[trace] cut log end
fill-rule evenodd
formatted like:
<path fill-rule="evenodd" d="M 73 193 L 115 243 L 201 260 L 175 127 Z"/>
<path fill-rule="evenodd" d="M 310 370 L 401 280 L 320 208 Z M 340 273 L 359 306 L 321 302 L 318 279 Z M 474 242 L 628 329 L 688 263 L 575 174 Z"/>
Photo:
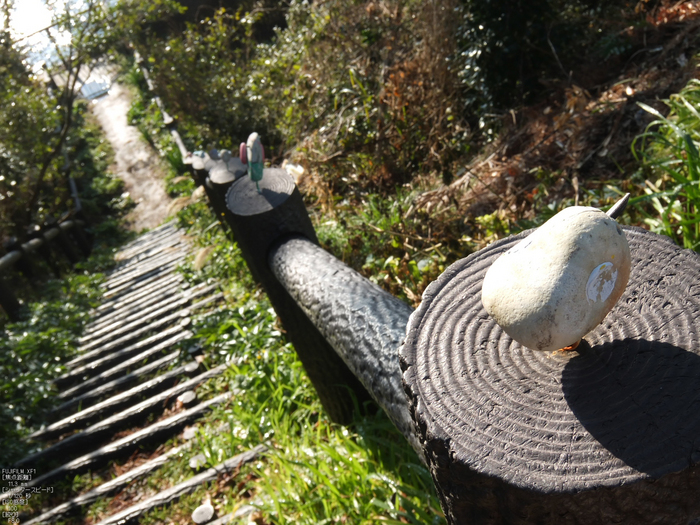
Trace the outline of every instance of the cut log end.
<path fill-rule="evenodd" d="M 285 202 L 292 194 L 295 188 L 294 180 L 285 170 L 277 168 L 264 169 L 262 178 L 257 184 L 249 177 L 240 178 L 230 188 L 226 196 L 226 203 L 229 210 L 236 215 L 243 216 L 251 216 L 261 214 L 276 208 Z"/>
<path fill-rule="evenodd" d="M 401 355 L 404 385 L 431 471 L 450 523 L 462 523 L 477 512 L 493 515 L 536 513 L 511 523 L 539 523 L 534 516 L 549 515 L 540 523 L 609 523 L 605 515 L 635 515 L 625 504 L 660 510 L 668 508 L 668 488 L 674 485 L 681 510 L 668 523 L 700 515 L 698 464 L 700 460 L 700 420 L 696 414 L 700 401 L 700 350 L 697 329 L 700 312 L 700 256 L 680 249 L 660 237 L 638 229 L 626 229 L 633 256 L 633 270 L 626 292 L 604 321 L 574 349 L 564 352 L 537 352 L 523 347 L 506 335 L 481 306 L 481 282 L 492 261 L 527 234 L 506 239 L 454 264 L 426 290 L 420 307 L 411 317 Z M 591 493 L 616 495 L 608 506 L 582 504 Z M 572 515 L 564 521 L 554 510 L 554 502 Z M 640 496 L 649 490 L 644 480 L 654 480 L 655 496 Z M 481 498 L 468 495 L 478 488 Z M 502 494 L 509 504 L 495 500 Z"/>

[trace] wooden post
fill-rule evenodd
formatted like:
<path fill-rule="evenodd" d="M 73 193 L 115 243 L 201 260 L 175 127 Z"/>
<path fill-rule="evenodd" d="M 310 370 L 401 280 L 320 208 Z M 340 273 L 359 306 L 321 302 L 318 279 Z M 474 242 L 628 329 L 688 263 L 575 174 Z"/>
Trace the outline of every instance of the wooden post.
<path fill-rule="evenodd" d="M 226 197 L 227 208 L 232 212 L 225 215 L 242 253 L 255 279 L 262 284 L 283 324 L 284 328 L 318 393 L 324 407 L 333 420 L 340 423 L 347 423 L 351 421 L 354 404 L 347 390 L 353 391 L 360 404 L 371 398 L 365 389 L 308 318 L 273 275 L 268 265 L 268 255 L 272 246 L 284 236 L 292 234 L 302 235 L 315 244 L 319 243 L 305 208 L 302 197 L 291 176 L 282 169 L 265 169 L 258 194 L 255 183 L 247 175 L 232 183 Z"/>
<path fill-rule="evenodd" d="M 14 266 L 28 281 L 31 286 L 34 286 L 34 280 L 36 272 L 31 260 L 24 248 L 17 238 L 13 237 L 4 242 L 4 247 L 7 253 L 14 251 L 18 251 L 21 255 L 14 264 Z"/>
<path fill-rule="evenodd" d="M 80 261 L 80 254 L 77 247 L 73 243 L 72 241 L 65 232 L 65 228 L 54 220 L 53 220 L 44 225 L 52 230 L 57 230 L 53 241 L 58 247 L 69 263 L 71 267 Z"/>
<path fill-rule="evenodd" d="M 20 304 L 13 292 L 0 276 L 0 305 L 8 317 L 12 321 L 19 321 L 19 316 Z"/>
<path fill-rule="evenodd" d="M 34 249 L 39 253 L 51 270 L 56 278 L 60 278 L 61 274 L 60 268 L 56 261 L 56 258 L 52 252 L 49 242 L 50 241 L 37 225 L 28 229 L 28 236 L 30 241 L 38 241 Z"/>
<path fill-rule="evenodd" d="M 76 218 L 65 222 L 60 225 L 62 229 L 71 239 L 77 246 L 84 258 L 89 257 L 92 251 L 92 244 L 84 230 L 85 221 Z"/>
<path fill-rule="evenodd" d="M 205 164 L 207 175 L 204 182 L 204 188 L 214 212 L 221 223 L 228 229 L 230 220 L 227 220 L 227 216 L 231 214 L 226 205 L 226 194 L 232 183 L 239 178 L 245 175 L 245 171 L 241 172 L 232 171 L 228 170 L 225 162 L 220 159 L 215 159 L 208 158 Z"/>
<path fill-rule="evenodd" d="M 421 305 L 411 317 L 400 356 L 404 382 L 419 437 L 449 524 L 604 524 L 699 523 L 700 516 L 700 266 L 699 254 L 678 248 L 666 238 L 635 228 L 625 228 L 633 259 L 632 273 L 624 295 L 606 318 L 574 351 L 537 352 L 523 347 L 506 335 L 481 306 L 481 281 L 492 262 L 529 232 L 505 239 L 450 266 L 441 277 L 426 289 Z"/>

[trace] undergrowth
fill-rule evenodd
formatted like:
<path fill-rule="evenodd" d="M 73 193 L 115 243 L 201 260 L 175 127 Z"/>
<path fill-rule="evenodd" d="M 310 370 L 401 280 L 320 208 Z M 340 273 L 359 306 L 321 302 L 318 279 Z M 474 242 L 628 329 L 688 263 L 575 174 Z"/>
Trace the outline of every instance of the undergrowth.
<path fill-rule="evenodd" d="M 85 323 L 90 319 L 90 309 L 98 304 L 101 294 L 99 284 L 103 281 L 105 273 L 113 264 L 113 253 L 115 246 L 128 238 L 128 234 L 116 226 L 112 220 L 107 220 L 94 229 L 98 235 L 92 256 L 85 261 L 77 263 L 72 272 L 60 279 L 53 278 L 41 283 L 41 298 L 28 301 L 22 306 L 19 322 L 6 322 L 0 329 L 0 352 L 3 356 L 0 366 L 0 465 L 8 466 L 37 447 L 26 442 L 23 438 L 41 425 L 46 411 L 56 404 L 55 392 L 50 381 L 65 372 L 63 364 L 73 357 L 77 349 L 77 340 Z"/>
<path fill-rule="evenodd" d="M 664 117 L 658 110 L 640 103 L 640 107 L 656 118 L 636 140 L 632 147 L 642 167 L 637 177 L 644 182 L 642 188 L 645 195 L 632 200 L 643 215 L 643 220 L 652 232 L 668 235 L 680 246 L 698 251 L 700 246 L 700 153 L 697 148 L 700 143 L 700 81 L 693 79 L 681 92 L 664 101 L 670 112 Z"/>

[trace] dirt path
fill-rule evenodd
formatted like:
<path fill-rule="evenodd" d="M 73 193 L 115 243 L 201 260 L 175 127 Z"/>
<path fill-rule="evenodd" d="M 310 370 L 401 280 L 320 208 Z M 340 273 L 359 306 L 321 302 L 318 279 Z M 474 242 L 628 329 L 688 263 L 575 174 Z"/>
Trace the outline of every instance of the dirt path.
<path fill-rule="evenodd" d="M 168 207 L 171 201 L 164 189 L 164 172 L 160 165 L 160 160 L 157 154 L 142 138 L 137 128 L 127 124 L 127 114 L 131 104 L 131 95 L 126 87 L 118 84 L 113 84 L 108 94 L 94 101 L 92 109 L 115 152 L 115 164 L 112 168 L 115 174 L 124 181 L 126 190 L 137 205 L 126 217 L 129 228 L 137 231 L 154 228 L 166 218 Z"/>

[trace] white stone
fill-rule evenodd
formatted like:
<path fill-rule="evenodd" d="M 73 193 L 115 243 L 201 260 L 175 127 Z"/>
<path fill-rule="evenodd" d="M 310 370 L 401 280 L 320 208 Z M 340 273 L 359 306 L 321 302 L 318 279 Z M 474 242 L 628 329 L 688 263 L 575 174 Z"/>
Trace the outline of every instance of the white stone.
<path fill-rule="evenodd" d="M 539 350 L 557 350 L 576 343 L 600 323 L 620 298 L 628 282 L 631 266 L 629 246 L 623 231 L 615 220 L 596 208 L 575 206 L 566 208 L 497 259 L 488 270 L 482 285 L 482 302 L 486 310 L 511 338 L 529 348 Z"/>
<path fill-rule="evenodd" d="M 195 524 L 204 524 L 212 520 L 214 516 L 215 510 L 211 504 L 205 503 L 194 510 L 192 514 L 192 519 Z"/>

